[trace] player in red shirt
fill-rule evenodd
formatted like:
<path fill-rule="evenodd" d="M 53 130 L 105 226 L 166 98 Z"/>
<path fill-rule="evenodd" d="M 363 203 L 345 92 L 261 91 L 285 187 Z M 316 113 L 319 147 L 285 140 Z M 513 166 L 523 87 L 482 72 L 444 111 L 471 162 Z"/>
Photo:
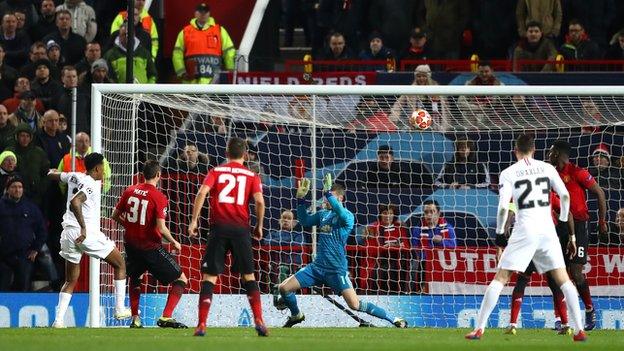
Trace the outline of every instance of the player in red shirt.
<path fill-rule="evenodd" d="M 551 164 L 556 167 L 560 176 L 565 184 L 571 198 L 570 210 L 573 215 L 577 248 L 576 255 L 567 262 L 571 278 L 575 282 L 580 295 L 584 303 L 586 315 L 585 330 L 591 330 L 595 328 L 596 322 L 596 316 L 588 284 L 583 273 L 583 267 L 587 263 L 588 235 L 587 223 L 590 217 L 588 211 L 586 196 L 586 189 L 597 195 L 598 201 L 598 209 L 599 231 L 601 235 L 607 232 L 606 211 L 606 200 L 604 192 L 587 170 L 574 164 L 569 161 L 571 150 L 570 144 L 563 140 L 556 140 L 551 147 L 548 156 Z M 560 238 L 564 242 L 568 242 L 567 238 Z"/>
<path fill-rule="evenodd" d="M 249 222 L 249 204 L 252 197 L 255 202 L 256 225 L 252 233 L 255 239 L 260 240 L 263 234 L 262 230 L 265 208 L 260 177 L 248 169 L 243 165 L 248 153 L 246 140 L 234 137 L 228 141 L 226 152 L 228 162 L 210 170 L 198 192 L 194 205 L 191 221 L 188 230 L 191 237 L 198 234 L 198 220 L 207 195 L 209 195 L 210 214 L 209 219 L 210 229 L 205 254 L 201 268 L 203 272 L 199 299 L 198 324 L 194 336 L 204 336 L 207 318 L 212 300 L 213 289 L 219 274 L 223 273 L 225 257 L 229 251 L 232 255 L 233 271 L 239 272 L 242 276 L 245 288 L 254 317 L 255 328 L 259 336 L 268 336 L 268 331 L 263 320 L 260 294 L 254 274 L 254 265 Z"/>
<path fill-rule="evenodd" d="M 149 160 L 144 164 L 143 173 L 145 182 L 128 187 L 123 193 L 112 215 L 112 219 L 125 227 L 124 242 L 125 240 L 127 275 L 130 279 L 129 284 L 129 293 L 132 316 L 131 328 L 142 328 L 139 313 L 139 304 L 141 285 L 140 277 L 148 270 L 161 284 L 171 284 L 167 301 L 162 315 L 157 322 L 158 327 L 181 328 L 188 328 L 183 324 L 172 318 L 172 314 L 182 295 L 187 283 L 187 278 L 176 261 L 162 246 L 162 237 L 172 244 L 178 252 L 181 248 L 180 243 L 173 238 L 166 224 L 168 198 L 156 188 L 161 176 L 159 163 L 153 160 Z"/>

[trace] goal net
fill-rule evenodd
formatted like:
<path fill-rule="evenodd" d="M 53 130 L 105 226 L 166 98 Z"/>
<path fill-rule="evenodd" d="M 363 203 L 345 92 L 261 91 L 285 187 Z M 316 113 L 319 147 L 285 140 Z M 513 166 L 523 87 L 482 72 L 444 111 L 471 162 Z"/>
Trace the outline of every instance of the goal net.
<path fill-rule="evenodd" d="M 233 135 L 247 139 L 250 148 L 247 167 L 261 175 L 266 203 L 265 240 L 253 243 L 257 276 L 263 297 L 263 310 L 268 326 L 280 326 L 289 314 L 274 307 L 274 298 L 279 282 L 313 259 L 318 235 L 326 235 L 326 228 L 303 228 L 298 222 L 295 196 L 297 181 L 304 177 L 312 179 L 312 197 L 308 196 L 309 211 L 322 207 L 322 175 L 329 173 L 346 188 L 345 206 L 357 219 L 346 244 L 350 278 L 358 294 L 419 327 L 471 327 L 474 323 L 483 292 L 495 274 L 496 250 L 494 244 L 498 174 L 514 161 L 513 142 L 521 132 L 535 134 L 538 159 L 547 159 L 547 150 L 559 138 L 572 144 L 571 161 L 590 170 L 606 194 L 609 235 L 597 236 L 598 197 L 588 192 L 589 240 L 585 270 L 597 310 L 599 328 L 622 328 L 624 324 L 624 249 L 624 217 L 617 221 L 618 208 L 624 207 L 622 185 L 624 99 L 622 87 L 580 87 L 354 86 L 96 85 L 93 110 L 96 142 L 112 167 L 112 188 L 102 198 L 103 230 L 123 248 L 123 230 L 108 219 L 124 188 L 139 181 L 142 162 L 148 159 L 159 159 L 163 172 L 160 188 L 169 197 L 168 226 L 183 248 L 172 253 L 190 280 L 186 291 L 173 316 L 188 325 L 196 325 L 201 260 L 208 234 L 208 204 L 201 214 L 199 238 L 189 238 L 187 228 L 195 195 L 208 169 L 225 161 L 225 143 Z M 210 326 L 249 326 L 253 320 L 239 277 L 231 270 L 229 265 L 219 279 L 208 321 Z M 357 322 L 323 298 L 327 295 L 346 305 L 330 288 L 301 290 L 298 301 L 307 318 L 302 326 L 358 326 Z M 554 319 L 551 294 L 544 279 L 535 273 L 527 289 L 519 324 L 536 328 L 552 327 Z M 142 280 L 141 314 L 144 325 L 154 325 L 164 306 L 168 289 L 146 273 Z M 91 291 L 95 308 L 99 302 L 101 325 L 121 325 L 113 320 L 112 270 L 105 263 L 91 278 L 101 283 L 99 291 Z M 504 291 L 489 323 L 494 326 L 508 325 L 512 283 Z M 432 121 L 430 128 L 419 128 L 416 110 L 425 110 Z M 377 326 L 389 326 L 387 322 L 359 315 Z"/>

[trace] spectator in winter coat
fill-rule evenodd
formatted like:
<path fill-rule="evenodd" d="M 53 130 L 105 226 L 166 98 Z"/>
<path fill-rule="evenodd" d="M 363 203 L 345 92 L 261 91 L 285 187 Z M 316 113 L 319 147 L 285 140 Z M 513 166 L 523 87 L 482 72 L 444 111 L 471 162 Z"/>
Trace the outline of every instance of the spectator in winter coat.
<path fill-rule="evenodd" d="M 49 184 L 47 174 L 50 168 L 50 163 L 44 150 L 35 145 L 33 138 L 33 132 L 29 125 L 22 123 L 16 127 L 15 132 L 16 141 L 15 145 L 6 149 L 16 154 L 18 163 L 17 170 L 22 177 L 26 196 L 36 204 L 41 207 L 45 193 Z"/>
<path fill-rule="evenodd" d="M 9 121 L 13 126 L 17 126 L 21 123 L 25 123 L 30 127 L 33 132 L 41 126 L 40 114 L 37 112 L 35 103 L 36 97 L 33 92 L 28 90 L 23 92 L 19 95 L 20 102 L 18 107 L 9 117 Z"/>
<path fill-rule="evenodd" d="M 410 36 L 409 40 L 410 44 L 408 48 L 402 53 L 400 59 L 403 60 L 425 60 L 429 58 L 430 52 L 428 41 L 426 33 L 420 31 L 418 32 L 414 31 Z"/>
<path fill-rule="evenodd" d="M 56 8 L 56 11 L 62 10 L 66 10 L 71 13 L 72 21 L 72 31 L 77 34 L 83 37 L 87 42 L 91 42 L 96 37 L 97 31 L 96 15 L 94 9 L 82 0 L 65 0 L 65 3 L 60 5 Z"/>
<path fill-rule="evenodd" d="M 602 56 L 600 49 L 596 43 L 590 39 L 584 29 L 583 25 L 577 20 L 574 19 L 569 22 L 568 33 L 565 37 L 565 43 L 560 47 L 559 51 L 566 61 L 577 60 L 587 60 L 600 59 Z M 566 69 L 569 71 L 576 71 L 591 70 L 591 67 L 584 65 L 573 65 L 567 65 Z"/>
<path fill-rule="evenodd" d="M 608 44 L 612 24 L 622 24 L 614 21 L 618 12 L 615 4 L 622 2 L 618 0 L 565 0 L 562 1 L 563 17 L 564 26 L 571 19 L 576 19 L 583 24 L 585 31 L 599 47 L 601 51 L 607 50 Z"/>
<path fill-rule="evenodd" d="M 40 7 L 40 14 L 38 21 L 30 28 L 29 33 L 30 37 L 32 41 L 41 41 L 43 37 L 50 33 L 55 31 L 56 29 L 55 19 L 56 15 L 55 5 L 53 0 L 42 0 Z"/>
<path fill-rule="evenodd" d="M 389 59 L 394 61 L 396 57 L 394 51 L 388 47 L 384 46 L 384 42 L 382 37 L 379 32 L 373 32 L 369 38 L 369 47 L 361 52 L 359 55 L 359 59 L 364 60 L 378 60 L 384 61 L 385 64 L 368 66 L 362 69 L 364 70 L 379 71 L 386 71 L 387 67 L 386 66 L 385 61 Z"/>
<path fill-rule="evenodd" d="M 76 64 L 82 58 L 86 45 L 86 40 L 81 36 L 72 31 L 72 16 L 70 12 L 66 10 L 58 10 L 56 16 L 56 22 L 57 30 L 45 36 L 42 41 L 47 44 L 50 40 L 54 41 L 61 47 L 61 54 L 64 59 L 66 64 L 71 65 Z"/>
<path fill-rule="evenodd" d="M 556 60 L 557 51 L 551 40 L 545 37 L 540 23 L 536 22 L 529 22 L 526 26 L 526 35 L 515 48 L 513 58 L 513 63 L 514 71 L 541 71 L 545 72 L 553 70 L 553 65 L 549 63 L 545 64 L 527 64 L 520 66 L 519 60 Z"/>
<path fill-rule="evenodd" d="M 471 140 L 465 139 L 459 139 L 455 141 L 456 152 L 453 159 L 450 163 L 446 163 L 443 169 L 436 180 L 435 185 L 439 187 L 453 189 L 487 188 L 490 184 L 490 178 L 489 171 L 486 164 L 479 162 L 476 155 L 475 144 Z"/>
<path fill-rule="evenodd" d="M 1 188 L 0 194 L 3 194 L 7 184 L 7 181 L 12 177 L 18 174 L 16 170 L 17 164 L 17 156 L 11 151 L 4 151 L 0 153 L 0 190 Z"/>
<path fill-rule="evenodd" d="M 17 68 L 21 67 L 27 59 L 30 44 L 30 40 L 25 32 L 17 30 L 17 19 L 14 13 L 6 13 L 2 18 L 2 23 L 0 33 L 0 43 L 4 49 L 5 54 L 4 63 L 12 67 Z"/>
<path fill-rule="evenodd" d="M 529 29 L 529 23 L 536 22 L 541 23 L 540 27 L 544 36 L 552 40 L 559 35 L 562 22 L 562 9 L 560 0 L 520 0 L 517 2 L 516 15 L 518 34 L 521 37 L 526 37 Z"/>
<path fill-rule="evenodd" d="M 428 95 L 402 95 L 396 101 L 391 109 L 389 119 L 399 126 L 419 130 L 410 117 L 413 112 L 419 109 L 423 109 L 428 111 L 433 120 L 431 128 L 433 130 L 443 132 L 450 128 L 450 115 L 447 102 L 446 97 L 442 96 Z M 439 85 L 436 81 L 432 79 L 432 73 L 429 65 L 418 65 L 414 72 L 414 80 L 412 85 Z"/>
<path fill-rule="evenodd" d="M 47 234 L 43 217 L 38 207 L 24 196 L 24 184 L 21 178 L 14 177 L 8 180 L 5 194 L 0 200 L 0 291 L 26 291 L 30 290 L 32 267 L 36 257 L 47 239 Z"/>

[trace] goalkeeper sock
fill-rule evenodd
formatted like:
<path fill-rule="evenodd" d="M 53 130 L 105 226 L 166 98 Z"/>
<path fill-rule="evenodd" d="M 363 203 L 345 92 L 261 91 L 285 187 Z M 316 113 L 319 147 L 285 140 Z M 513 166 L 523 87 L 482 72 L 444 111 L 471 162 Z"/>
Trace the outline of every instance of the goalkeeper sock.
<path fill-rule="evenodd" d="M 489 285 L 485 293 L 478 315 L 477 320 L 476 329 L 484 330 L 486 326 L 489 317 L 491 313 L 496 305 L 501 292 L 504 286 L 502 283 L 494 279 Z"/>
<path fill-rule="evenodd" d="M 131 311 L 133 316 L 139 316 L 139 306 L 140 296 L 141 284 L 139 279 L 130 278 L 129 285 L 129 293 L 130 305 Z"/>
<path fill-rule="evenodd" d="M 163 311 L 163 317 L 167 318 L 171 318 L 172 314 L 180 299 L 184 291 L 186 284 L 182 281 L 176 279 L 171 285 L 165 307 Z"/>
<path fill-rule="evenodd" d="M 528 278 L 522 274 L 518 274 L 517 281 L 512 294 L 511 314 L 510 319 L 510 325 L 516 325 L 521 308 L 523 298 L 526 286 L 528 282 Z"/>
<path fill-rule="evenodd" d="M 59 292 L 59 300 L 55 316 L 55 321 L 59 322 L 60 323 L 64 323 L 64 317 L 69 305 L 72 295 L 73 294 L 63 292 Z"/>
<path fill-rule="evenodd" d="M 257 282 L 254 280 L 244 282 L 244 287 L 246 291 L 250 306 L 252 310 L 254 316 L 254 320 L 256 325 L 264 323 L 262 312 L 261 298 L 260 295 Z"/>
<path fill-rule="evenodd" d="M 209 281 L 201 281 L 201 287 L 200 294 L 198 304 L 198 325 L 205 325 L 206 321 L 212 301 L 212 299 L 214 284 Z"/>
<path fill-rule="evenodd" d="M 358 311 L 364 312 L 375 317 L 386 320 L 393 324 L 394 321 L 394 316 L 389 315 L 385 309 L 381 308 L 370 302 L 360 301 Z"/>
<path fill-rule="evenodd" d="M 292 292 L 291 292 L 287 294 L 282 294 L 282 297 L 286 306 L 287 306 L 290 311 L 292 316 L 294 316 L 299 315 L 300 311 L 297 305 L 296 295 Z"/>
<path fill-rule="evenodd" d="M 119 311 L 120 310 L 124 308 L 126 289 L 126 279 L 121 279 L 119 280 L 114 280 L 115 294 L 115 299 L 116 307 Z"/>
<path fill-rule="evenodd" d="M 571 281 L 568 281 L 559 287 L 565 297 L 566 304 L 569 312 L 570 312 L 571 325 L 577 333 L 583 329 L 579 300 L 577 291 L 574 285 Z"/>

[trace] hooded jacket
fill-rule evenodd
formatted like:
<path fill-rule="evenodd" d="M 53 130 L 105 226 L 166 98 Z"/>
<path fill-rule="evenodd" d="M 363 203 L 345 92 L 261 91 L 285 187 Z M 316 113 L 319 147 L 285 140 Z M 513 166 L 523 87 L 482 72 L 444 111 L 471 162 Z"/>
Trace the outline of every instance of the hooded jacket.
<path fill-rule="evenodd" d="M 6 149 L 15 153 L 17 157 L 17 166 L 16 171 L 22 175 L 25 194 L 30 199 L 39 206 L 43 203 L 43 197 L 47 190 L 49 183 L 47 176 L 50 167 L 50 163 L 44 150 L 35 145 L 33 133 L 28 124 L 22 123 L 15 128 L 15 144 Z M 22 147 L 18 142 L 18 137 L 21 132 L 26 132 L 30 134 L 33 139 L 26 147 Z"/>

